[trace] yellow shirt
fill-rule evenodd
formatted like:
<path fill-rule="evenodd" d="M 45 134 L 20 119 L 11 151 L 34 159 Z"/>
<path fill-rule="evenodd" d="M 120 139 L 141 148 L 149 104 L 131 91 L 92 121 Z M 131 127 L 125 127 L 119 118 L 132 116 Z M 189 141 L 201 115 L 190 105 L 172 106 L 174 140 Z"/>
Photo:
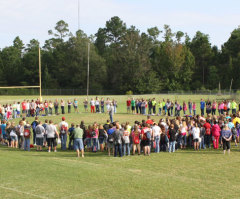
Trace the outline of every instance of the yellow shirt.
<path fill-rule="evenodd" d="M 232 121 L 235 126 L 236 126 L 237 121 L 240 125 L 240 118 L 236 117 L 236 118 L 232 120 L 234 121 Z"/>

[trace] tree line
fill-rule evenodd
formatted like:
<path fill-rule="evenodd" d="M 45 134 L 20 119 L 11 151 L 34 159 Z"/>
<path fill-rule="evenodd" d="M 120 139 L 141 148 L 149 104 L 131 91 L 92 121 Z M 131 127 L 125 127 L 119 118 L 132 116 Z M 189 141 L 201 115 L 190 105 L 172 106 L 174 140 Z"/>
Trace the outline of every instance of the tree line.
<path fill-rule="evenodd" d="M 114 90 L 121 95 L 131 90 L 134 94 L 154 93 L 166 90 L 185 90 L 218 89 L 219 83 L 222 89 L 228 89 L 233 80 L 232 90 L 240 87 L 240 78 L 237 77 L 240 72 L 240 26 L 232 32 L 230 37 L 220 48 L 211 45 L 208 35 L 198 31 L 192 39 L 187 34 L 181 31 L 173 32 L 168 24 L 164 26 L 162 31 L 157 27 L 148 28 L 147 32 L 141 32 L 134 26 L 128 27 L 120 18 L 115 16 L 105 23 L 105 27 L 99 28 L 96 34 L 89 36 L 79 29 L 75 34 L 71 33 L 67 23 L 62 20 L 56 23 L 54 30 L 48 30 L 50 38 L 46 40 L 41 49 L 42 61 L 42 78 L 43 88 L 74 88 L 85 89 L 87 85 L 87 46 L 90 42 L 90 90 Z M 29 44 L 24 44 L 21 39 L 17 36 L 14 40 L 12 45 L 4 48 L 0 50 L 0 86 L 28 85 L 38 85 L 38 55 L 39 41 L 35 39 L 30 40 Z"/>

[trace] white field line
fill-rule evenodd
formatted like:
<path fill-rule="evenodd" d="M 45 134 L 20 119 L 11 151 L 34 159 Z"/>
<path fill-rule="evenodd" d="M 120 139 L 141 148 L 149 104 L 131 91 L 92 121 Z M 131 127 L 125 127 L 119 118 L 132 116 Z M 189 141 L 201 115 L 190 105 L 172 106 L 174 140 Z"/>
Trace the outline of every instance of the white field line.
<path fill-rule="evenodd" d="M 46 199 L 48 199 L 48 197 L 46 197 L 38 195 L 23 191 L 18 190 L 14 188 L 5 187 L 0 185 L 0 188 L 12 191 L 24 194 L 39 198 Z"/>
<path fill-rule="evenodd" d="M 61 198 L 62 199 L 70 198 L 79 196 L 91 193 L 96 192 L 107 188 L 100 188 L 98 189 L 97 189 L 85 192 L 77 194 L 71 195 L 66 196 Z"/>

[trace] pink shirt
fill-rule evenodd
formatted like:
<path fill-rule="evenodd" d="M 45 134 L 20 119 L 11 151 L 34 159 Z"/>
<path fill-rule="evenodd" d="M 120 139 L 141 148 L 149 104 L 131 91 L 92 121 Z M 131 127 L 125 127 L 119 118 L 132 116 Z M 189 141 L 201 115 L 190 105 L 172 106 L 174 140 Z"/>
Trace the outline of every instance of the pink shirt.
<path fill-rule="evenodd" d="M 196 104 L 193 104 L 193 110 L 196 110 Z"/>
<path fill-rule="evenodd" d="M 211 129 L 212 135 L 213 136 L 217 137 L 220 136 L 220 132 L 221 130 L 218 124 L 216 124 L 212 126 L 212 131 Z"/>

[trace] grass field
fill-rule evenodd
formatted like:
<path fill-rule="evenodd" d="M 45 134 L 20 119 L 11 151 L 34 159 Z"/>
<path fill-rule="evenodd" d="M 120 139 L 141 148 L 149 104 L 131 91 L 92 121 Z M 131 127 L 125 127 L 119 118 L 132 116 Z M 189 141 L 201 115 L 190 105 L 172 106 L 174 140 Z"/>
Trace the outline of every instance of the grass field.
<path fill-rule="evenodd" d="M 0 198 L 94 198 L 239 198 L 240 194 L 239 183 L 240 179 L 238 175 L 240 171 L 239 165 L 240 161 L 239 157 L 240 153 L 239 148 L 233 147 L 230 156 L 222 154 L 222 149 L 216 150 L 204 150 L 197 152 L 190 149 L 186 150 L 180 150 L 173 154 L 166 153 L 152 154 L 148 157 L 142 156 L 134 156 L 118 158 L 108 157 L 106 153 L 86 153 L 84 159 L 80 158 L 76 158 L 75 152 L 71 151 L 63 152 L 58 149 L 58 153 L 37 152 L 33 148 L 30 153 L 0 146 Z M 85 113 L 73 114 L 66 114 L 67 122 L 79 122 L 83 119 L 87 125 L 93 122 L 104 123 L 108 118 L 108 114 L 95 114 Z M 118 102 L 118 113 L 113 118 L 121 122 L 130 121 L 131 123 L 136 120 L 146 119 L 146 116 L 132 115 L 127 115 L 125 106 L 126 96 L 114 96 Z M 199 102 L 201 98 L 207 99 L 209 96 L 178 96 L 178 100 L 181 102 L 190 98 L 197 103 L 199 109 Z M 0 103 L 13 102 L 17 97 L 1 96 Z M 154 97 L 174 100 L 175 96 L 145 96 L 145 98 Z M 50 116 L 45 118 L 52 118 L 55 123 L 60 122 L 61 115 L 57 116 Z M 63 99 L 73 99 L 74 97 L 64 96 Z M 27 97 L 17 96 L 18 101 Z M 161 118 L 155 115 L 153 118 L 157 121 Z M 48 97 L 47 99 L 54 99 L 57 97 Z M 211 96 L 210 99 L 216 99 L 217 97 Z M 83 97 L 78 97 L 79 100 L 83 101 Z M 83 111 L 82 105 L 79 112 Z M 41 116 L 40 120 L 46 119 Z M 28 120 L 31 122 L 32 118 Z"/>

